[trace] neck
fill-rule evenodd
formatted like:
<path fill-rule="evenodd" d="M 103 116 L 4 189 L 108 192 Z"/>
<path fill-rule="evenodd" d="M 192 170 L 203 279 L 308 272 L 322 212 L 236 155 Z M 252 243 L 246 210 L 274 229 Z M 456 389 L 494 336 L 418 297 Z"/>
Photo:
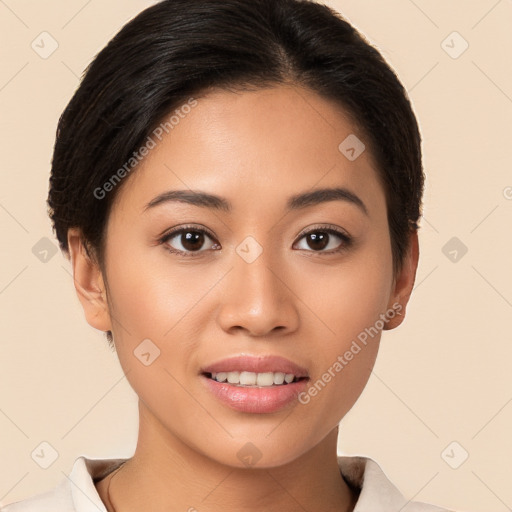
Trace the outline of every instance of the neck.
<path fill-rule="evenodd" d="M 355 505 L 356 497 L 341 475 L 338 467 L 336 451 L 337 443 L 337 428 L 331 431 L 317 446 L 288 463 L 277 467 L 265 468 L 240 468 L 224 465 L 200 453 L 182 442 L 165 428 L 139 403 L 140 424 L 137 446 L 134 456 L 124 464 L 111 481 L 107 478 L 98 485 L 98 491 L 110 512 L 132 512 L 140 510 L 206 512 L 256 511 L 281 512 L 291 510 L 321 510 L 325 512 L 351 512 Z M 106 494 L 106 490 L 110 482 L 110 502 Z"/>

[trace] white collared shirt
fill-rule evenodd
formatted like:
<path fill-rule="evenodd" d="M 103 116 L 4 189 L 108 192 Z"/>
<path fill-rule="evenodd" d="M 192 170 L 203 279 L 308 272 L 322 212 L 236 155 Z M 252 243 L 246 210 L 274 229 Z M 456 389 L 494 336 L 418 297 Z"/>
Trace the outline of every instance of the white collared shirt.
<path fill-rule="evenodd" d="M 106 512 L 106 508 L 97 491 L 94 482 L 104 477 L 116 468 L 127 459 L 92 459 L 81 456 L 76 459 L 69 477 L 65 478 L 52 490 L 0 508 L 0 512 Z M 446 509 L 423 503 L 408 501 L 389 480 L 376 462 L 369 458 L 356 456 L 338 456 L 338 464 L 342 475 L 349 485 L 359 490 L 359 497 L 353 512 L 451 512 Z"/>

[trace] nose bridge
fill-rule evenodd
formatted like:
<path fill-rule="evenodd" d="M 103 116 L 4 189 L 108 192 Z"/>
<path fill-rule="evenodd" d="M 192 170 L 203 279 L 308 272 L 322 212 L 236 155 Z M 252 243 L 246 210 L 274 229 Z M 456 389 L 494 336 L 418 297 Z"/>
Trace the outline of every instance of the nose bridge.
<path fill-rule="evenodd" d="M 287 286 L 286 277 L 280 275 L 281 266 L 272 251 L 256 247 L 253 241 L 247 240 L 238 245 L 236 253 L 233 257 L 233 268 L 229 275 L 229 280 L 222 294 L 219 321 L 224 329 L 242 328 L 254 335 L 262 335 L 268 333 L 277 328 L 281 330 L 294 330 L 298 324 L 298 314 L 291 290 Z"/>

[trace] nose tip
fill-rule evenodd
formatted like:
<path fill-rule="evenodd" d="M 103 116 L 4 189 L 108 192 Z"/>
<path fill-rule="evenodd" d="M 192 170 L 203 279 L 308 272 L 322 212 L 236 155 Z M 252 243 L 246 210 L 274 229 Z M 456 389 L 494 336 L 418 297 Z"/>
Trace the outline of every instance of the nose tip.
<path fill-rule="evenodd" d="M 221 301 L 218 322 L 225 331 L 245 331 L 251 336 L 263 336 L 271 334 L 290 332 L 296 329 L 299 323 L 299 317 L 294 301 L 294 297 L 286 283 L 284 275 L 269 267 L 266 261 L 262 258 L 249 264 L 244 261 L 238 261 L 230 275 L 221 296 Z"/>

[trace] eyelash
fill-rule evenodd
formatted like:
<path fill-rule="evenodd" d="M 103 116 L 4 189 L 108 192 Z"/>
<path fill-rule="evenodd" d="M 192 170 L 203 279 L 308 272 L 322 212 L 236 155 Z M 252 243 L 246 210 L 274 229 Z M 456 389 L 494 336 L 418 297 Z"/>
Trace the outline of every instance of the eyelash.
<path fill-rule="evenodd" d="M 202 255 L 202 253 L 207 252 L 203 250 L 195 251 L 189 251 L 187 252 L 175 249 L 166 244 L 167 242 L 178 234 L 189 232 L 203 233 L 213 240 L 216 238 L 209 231 L 204 228 L 200 228 L 193 226 L 182 226 L 168 232 L 158 239 L 159 244 L 164 245 L 165 249 L 171 253 L 186 257 L 197 257 Z M 306 251 L 315 254 L 337 254 L 346 251 L 352 244 L 352 238 L 334 226 L 330 225 L 325 226 L 320 226 L 312 228 L 298 235 L 299 240 L 312 233 L 325 233 L 337 236 L 343 241 L 340 247 L 334 250 L 326 251 Z"/>

